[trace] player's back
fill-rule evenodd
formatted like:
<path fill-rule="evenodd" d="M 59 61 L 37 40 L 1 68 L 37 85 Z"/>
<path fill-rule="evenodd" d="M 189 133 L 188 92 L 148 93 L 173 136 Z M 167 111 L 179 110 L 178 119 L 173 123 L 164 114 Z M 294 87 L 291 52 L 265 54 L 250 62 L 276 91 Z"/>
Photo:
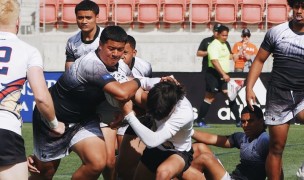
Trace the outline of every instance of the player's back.
<path fill-rule="evenodd" d="M 15 34 L 6 32 L 0 32 L 0 83 L 0 109 L 4 109 L 16 114 L 18 116 L 20 116 L 21 107 L 18 102 L 21 95 L 21 90 L 24 84 L 26 79 L 26 75 L 28 68 L 34 66 L 43 67 L 42 59 L 39 51 L 35 48 L 24 42 L 18 38 Z"/>

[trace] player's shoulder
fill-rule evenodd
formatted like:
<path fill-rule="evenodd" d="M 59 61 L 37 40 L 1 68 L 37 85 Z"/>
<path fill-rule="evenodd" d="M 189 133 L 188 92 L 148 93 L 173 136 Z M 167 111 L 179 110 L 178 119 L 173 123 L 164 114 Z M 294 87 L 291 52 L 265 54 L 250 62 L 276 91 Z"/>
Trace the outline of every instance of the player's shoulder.
<path fill-rule="evenodd" d="M 67 42 L 70 43 L 79 42 L 77 41 L 81 40 L 81 31 L 78 32 L 70 37 L 69 37 Z"/>

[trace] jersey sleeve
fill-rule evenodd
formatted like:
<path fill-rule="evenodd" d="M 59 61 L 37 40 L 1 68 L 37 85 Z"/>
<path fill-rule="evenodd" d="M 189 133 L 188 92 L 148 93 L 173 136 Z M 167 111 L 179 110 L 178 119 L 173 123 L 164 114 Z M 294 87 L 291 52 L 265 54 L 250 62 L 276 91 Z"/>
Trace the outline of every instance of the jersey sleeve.
<path fill-rule="evenodd" d="M 27 69 L 31 68 L 29 67 L 37 66 L 42 68 L 43 70 L 43 62 L 42 57 L 39 51 L 37 51 L 39 50 L 33 47 L 30 54 L 29 61 L 27 65 Z"/>
<path fill-rule="evenodd" d="M 228 139 L 231 145 L 231 147 L 234 147 L 240 149 L 240 146 L 243 140 L 243 137 L 246 135 L 242 132 L 235 132 L 237 133 L 232 133 L 234 134 L 230 135 Z"/>
<path fill-rule="evenodd" d="M 66 62 L 75 62 L 76 59 L 73 52 L 72 45 L 70 42 L 70 39 L 69 39 L 66 45 L 66 53 L 65 51 L 66 57 Z"/>
<path fill-rule="evenodd" d="M 262 48 L 267 51 L 269 52 L 273 52 L 274 48 L 274 44 L 273 29 L 271 29 L 268 31 L 267 32 L 261 45 L 261 49 Z"/>
<path fill-rule="evenodd" d="M 208 50 L 208 59 L 211 60 L 217 60 L 219 59 L 219 55 L 218 51 L 216 47 L 216 42 L 215 44 L 213 40 L 213 44 L 212 42 L 208 47 L 207 52 Z"/>

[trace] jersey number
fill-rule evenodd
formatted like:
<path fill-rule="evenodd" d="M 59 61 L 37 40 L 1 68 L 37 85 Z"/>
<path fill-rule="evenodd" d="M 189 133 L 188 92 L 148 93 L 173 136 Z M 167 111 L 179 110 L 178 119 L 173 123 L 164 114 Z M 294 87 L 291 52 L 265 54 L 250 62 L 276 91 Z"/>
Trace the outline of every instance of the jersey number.
<path fill-rule="evenodd" d="M 9 47 L 2 46 L 1 48 L 0 46 L 0 64 L 4 63 L 8 63 L 10 61 L 12 49 Z M 2 67 L 2 69 L 0 65 L 0 74 L 6 75 L 8 71 L 8 67 Z M 4 51 L 4 56 L 1 56 L 1 55 Z"/>

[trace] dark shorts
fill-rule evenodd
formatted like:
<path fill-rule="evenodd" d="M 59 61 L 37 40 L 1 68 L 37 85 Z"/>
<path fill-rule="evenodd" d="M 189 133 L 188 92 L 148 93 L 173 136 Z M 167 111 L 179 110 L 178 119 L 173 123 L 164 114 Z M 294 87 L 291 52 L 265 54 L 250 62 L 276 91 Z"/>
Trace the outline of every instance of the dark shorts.
<path fill-rule="evenodd" d="M 206 84 L 206 91 L 211 93 L 215 93 L 220 92 L 227 89 L 227 84 L 222 78 L 220 74 L 213 68 L 211 68 L 209 67 L 206 72 L 206 78 L 205 76 Z"/>
<path fill-rule="evenodd" d="M 156 173 L 156 171 L 159 165 L 163 162 L 170 156 L 176 154 L 183 158 L 185 162 L 185 166 L 184 166 L 183 170 L 180 175 L 189 168 L 193 159 L 193 152 L 192 148 L 190 151 L 165 151 L 161 150 L 158 148 L 146 148 L 143 153 L 142 158 L 141 156 L 141 161 L 151 172 Z"/>
<path fill-rule="evenodd" d="M 146 126 L 147 128 L 151 129 L 153 126 L 153 120 L 152 122 L 151 118 L 149 118 L 146 116 L 142 116 L 138 118 L 142 124 Z M 137 136 L 132 127 L 130 126 L 128 126 L 127 131 L 126 129 L 125 134 L 130 135 Z"/>
<path fill-rule="evenodd" d="M 27 160 L 26 157 L 23 137 L 19 135 L 12 131 L 7 130 L 3 129 L 0 129 L 0 135 L 1 139 L 0 144 L 0 166 L 12 165 L 15 164 L 19 163 L 24 162 Z"/>

